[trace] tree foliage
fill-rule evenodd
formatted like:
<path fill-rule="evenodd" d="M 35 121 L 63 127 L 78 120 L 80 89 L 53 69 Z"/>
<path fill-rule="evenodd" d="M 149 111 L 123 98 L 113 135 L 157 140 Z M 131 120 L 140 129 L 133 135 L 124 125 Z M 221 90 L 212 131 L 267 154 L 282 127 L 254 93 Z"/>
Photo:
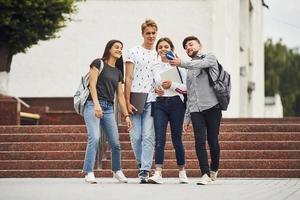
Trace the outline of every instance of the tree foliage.
<path fill-rule="evenodd" d="M 47 40 L 56 37 L 55 33 L 65 26 L 65 22 L 70 20 L 70 15 L 76 11 L 75 0 L 0 0 L 0 45 L 6 47 L 9 51 L 9 53 L 13 55 L 20 52 L 24 52 L 29 47 L 38 43 L 39 40 Z"/>
<path fill-rule="evenodd" d="M 274 44 L 271 39 L 268 39 L 265 44 L 265 92 L 266 96 L 272 96 L 276 93 L 280 94 L 282 100 L 284 112 L 284 116 L 300 116 L 300 55 L 298 49 L 289 49 L 286 45 L 282 44 L 281 40 Z"/>

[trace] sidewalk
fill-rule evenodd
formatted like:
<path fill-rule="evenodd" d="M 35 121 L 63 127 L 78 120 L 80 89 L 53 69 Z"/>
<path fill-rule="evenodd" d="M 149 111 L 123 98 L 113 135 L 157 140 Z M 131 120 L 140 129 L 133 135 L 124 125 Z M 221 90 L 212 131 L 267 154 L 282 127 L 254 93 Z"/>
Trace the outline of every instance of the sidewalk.
<path fill-rule="evenodd" d="M 159 185 L 147 184 L 138 184 L 138 179 L 129 179 L 129 184 L 123 184 L 117 183 L 113 178 L 98 178 L 98 184 L 85 184 L 84 179 L 74 178 L 2 178 L 0 181 L 0 200 L 57 200 L 61 199 L 66 200 L 152 200 L 203 200 L 207 199 L 212 200 L 216 199 L 240 200 L 266 200 L 270 199 L 275 200 L 300 200 L 300 179 L 219 179 L 216 183 L 204 186 L 196 186 L 197 178 L 190 178 L 190 183 L 184 185 L 178 184 L 178 179 L 174 178 L 164 178 L 164 184 Z"/>

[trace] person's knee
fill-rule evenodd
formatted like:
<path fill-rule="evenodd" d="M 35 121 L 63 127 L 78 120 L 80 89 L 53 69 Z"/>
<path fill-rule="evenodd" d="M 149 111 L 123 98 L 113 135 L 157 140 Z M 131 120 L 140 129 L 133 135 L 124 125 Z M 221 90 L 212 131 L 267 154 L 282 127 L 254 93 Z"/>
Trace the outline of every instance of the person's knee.
<path fill-rule="evenodd" d="M 155 145 L 156 148 L 159 149 L 164 149 L 165 145 L 165 142 L 156 142 Z"/>
<path fill-rule="evenodd" d="M 98 144 L 100 140 L 100 136 L 98 135 L 94 135 L 93 137 L 89 137 L 89 139 L 88 143 L 93 145 Z"/>
<path fill-rule="evenodd" d="M 206 149 L 206 144 L 204 140 L 204 142 L 202 141 L 196 141 L 195 144 L 195 148 L 204 149 Z"/>
<path fill-rule="evenodd" d="M 141 135 L 135 134 L 131 134 L 130 137 L 130 139 L 132 143 L 136 143 L 142 140 L 140 139 L 142 138 Z"/>
<path fill-rule="evenodd" d="M 110 144 L 112 150 L 121 150 L 121 148 L 120 143 L 114 143 Z"/>
<path fill-rule="evenodd" d="M 209 148 L 213 150 L 219 150 L 220 149 L 218 141 L 208 141 Z"/>
<path fill-rule="evenodd" d="M 149 134 L 145 134 L 143 138 L 144 141 L 154 143 L 155 142 L 155 138 L 154 134 L 148 133 Z"/>
<path fill-rule="evenodd" d="M 181 140 L 175 140 L 177 141 L 173 141 L 173 145 L 175 149 L 179 150 L 183 149 L 183 144 Z"/>

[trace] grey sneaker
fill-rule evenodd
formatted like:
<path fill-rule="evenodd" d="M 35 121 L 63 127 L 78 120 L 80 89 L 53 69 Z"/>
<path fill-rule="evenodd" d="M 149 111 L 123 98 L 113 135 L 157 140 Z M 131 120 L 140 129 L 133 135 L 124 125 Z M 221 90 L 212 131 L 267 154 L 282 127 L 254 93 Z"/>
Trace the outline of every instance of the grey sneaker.
<path fill-rule="evenodd" d="M 140 174 L 139 172 L 139 176 L 140 182 L 141 184 L 148 183 L 149 175 L 149 171 L 145 170 L 141 170 Z"/>
<path fill-rule="evenodd" d="M 205 185 L 211 183 L 212 180 L 211 179 L 207 174 L 204 174 L 200 179 L 198 183 L 196 184 L 199 185 Z"/>
<path fill-rule="evenodd" d="M 212 181 L 215 181 L 217 178 L 218 171 L 210 171 L 210 176 Z"/>

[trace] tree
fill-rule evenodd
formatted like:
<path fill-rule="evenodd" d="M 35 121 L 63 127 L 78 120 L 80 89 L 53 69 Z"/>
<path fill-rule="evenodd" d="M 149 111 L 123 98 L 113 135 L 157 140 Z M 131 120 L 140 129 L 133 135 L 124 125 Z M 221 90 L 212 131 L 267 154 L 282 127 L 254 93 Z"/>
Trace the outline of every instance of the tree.
<path fill-rule="evenodd" d="M 71 20 L 71 14 L 76 12 L 77 8 L 75 2 L 81 0 L 0 0 L 0 73 L 4 72 L 7 76 L 6 79 L 8 80 L 8 73 L 10 72 L 12 59 L 14 55 L 20 52 L 24 52 L 33 45 L 38 43 L 39 40 L 48 40 L 57 37 L 56 34 L 60 29 L 66 25 L 66 22 Z M 2 75 L 0 79 L 0 94 L 6 92 L 6 88 L 1 85 L 1 78 L 5 81 L 5 77 Z"/>
<path fill-rule="evenodd" d="M 284 112 L 284 116 L 300 116 L 300 55 L 298 49 L 290 49 L 285 45 L 281 43 L 281 40 L 274 44 L 269 38 L 265 44 L 265 96 L 272 96 L 276 93 L 279 93 L 282 99 L 283 106 Z"/>

